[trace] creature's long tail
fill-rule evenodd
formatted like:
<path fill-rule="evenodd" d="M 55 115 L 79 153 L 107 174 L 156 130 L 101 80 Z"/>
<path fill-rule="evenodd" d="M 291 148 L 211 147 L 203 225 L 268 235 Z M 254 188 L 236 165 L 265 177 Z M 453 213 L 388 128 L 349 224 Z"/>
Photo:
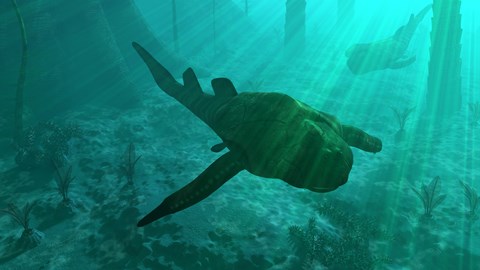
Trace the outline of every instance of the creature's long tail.
<path fill-rule="evenodd" d="M 181 103 L 207 124 L 210 125 L 215 112 L 218 107 L 216 97 L 203 93 L 200 84 L 193 70 L 189 67 L 183 74 L 184 85 L 177 82 L 171 73 L 153 57 L 150 53 L 137 43 L 133 41 L 132 45 L 137 52 L 141 57 L 149 69 L 157 85 L 166 93 L 174 98 Z"/>
<path fill-rule="evenodd" d="M 422 21 L 425 16 L 430 10 L 432 8 L 432 4 L 427 4 L 415 17 L 415 22 L 417 26 Z"/>
<path fill-rule="evenodd" d="M 413 34 L 420 23 L 424 18 L 427 13 L 429 12 L 432 7 L 432 4 L 429 4 L 426 6 L 418 13 L 416 15 L 412 14 L 410 19 L 408 23 L 405 28 L 405 31 L 409 34 L 406 34 L 410 39 Z"/>
<path fill-rule="evenodd" d="M 398 29 L 394 37 L 398 42 L 402 42 L 406 48 L 410 42 L 411 39 L 418 26 L 425 16 L 430 10 L 432 8 L 432 4 L 429 4 L 423 8 L 417 15 L 411 14 L 410 18 L 407 24 Z"/>

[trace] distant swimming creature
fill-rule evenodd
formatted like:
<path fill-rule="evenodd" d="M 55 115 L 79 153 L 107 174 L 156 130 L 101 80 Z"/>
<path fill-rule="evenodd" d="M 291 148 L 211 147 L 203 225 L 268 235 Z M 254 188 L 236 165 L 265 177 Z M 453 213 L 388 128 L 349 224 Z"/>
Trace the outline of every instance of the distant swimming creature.
<path fill-rule="evenodd" d="M 353 155 L 349 145 L 370 152 L 380 152 L 383 143 L 378 139 L 353 126 L 341 125 L 334 116 L 319 111 L 287 95 L 279 93 L 238 93 L 230 80 L 225 78 L 218 78 L 211 81 L 215 96 L 204 93 L 193 70 L 189 68 L 183 74 L 184 85 L 177 82 L 167 69 L 154 59 L 152 55 L 134 41 L 133 46 L 148 67 L 159 87 L 186 107 L 212 129 L 222 139 L 222 143 L 212 147 L 212 151 L 218 152 L 228 147 L 227 152 L 214 161 L 211 165 L 191 182 L 165 199 L 160 205 L 138 222 L 137 226 L 141 227 L 165 216 L 180 211 L 193 205 L 206 198 L 239 172 L 245 170 L 260 177 L 280 179 L 293 186 L 308 189 L 315 192 L 329 192 L 346 183 L 353 164 Z"/>
<path fill-rule="evenodd" d="M 398 69 L 403 68 L 415 62 L 416 58 L 415 56 L 407 57 L 404 55 L 409 45 L 411 39 L 418 25 L 423 19 L 432 6 L 431 3 L 424 8 L 415 16 L 412 14 L 407 24 L 402 26 L 396 31 L 394 35 L 386 39 L 370 43 L 361 43 L 352 45 L 344 54 L 348 57 L 347 64 L 352 73 L 359 75 L 378 70 L 387 69 Z"/>

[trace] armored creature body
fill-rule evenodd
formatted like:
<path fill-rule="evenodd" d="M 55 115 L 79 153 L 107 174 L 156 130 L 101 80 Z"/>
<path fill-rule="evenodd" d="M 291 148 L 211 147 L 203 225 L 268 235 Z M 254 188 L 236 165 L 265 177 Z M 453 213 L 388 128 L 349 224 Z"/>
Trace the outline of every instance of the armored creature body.
<path fill-rule="evenodd" d="M 343 125 L 333 116 L 319 111 L 287 95 L 279 93 L 238 93 L 229 79 L 221 78 L 212 80 L 212 85 L 215 95 L 210 95 L 203 92 L 192 69 L 187 69 L 183 75 L 184 85 L 178 83 L 172 75 L 143 48 L 134 42 L 133 46 L 148 66 L 158 86 L 185 106 L 212 129 L 221 139 L 222 143 L 211 148 L 217 153 L 227 147 L 228 151 L 216 160 L 194 180 L 165 199 L 162 203 L 139 222 L 137 226 L 144 226 L 162 217 L 182 210 L 193 205 L 207 197 L 243 169 L 260 177 L 280 179 L 293 186 L 308 189 L 315 192 L 329 192 L 346 183 L 353 164 L 353 155 L 349 146 L 353 146 L 369 152 L 379 152 L 383 146 L 380 140 L 355 127 Z"/>

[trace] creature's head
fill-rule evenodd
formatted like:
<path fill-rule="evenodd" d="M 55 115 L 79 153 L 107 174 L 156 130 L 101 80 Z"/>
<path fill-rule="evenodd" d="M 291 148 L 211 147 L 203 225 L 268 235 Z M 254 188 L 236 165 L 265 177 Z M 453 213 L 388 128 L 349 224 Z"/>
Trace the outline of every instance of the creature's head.
<path fill-rule="evenodd" d="M 346 142 L 342 139 L 341 135 L 328 124 L 324 122 L 316 122 L 309 120 L 304 120 L 304 131 L 301 146 L 296 152 L 297 156 L 292 163 L 295 170 L 291 171 L 288 178 L 292 180 L 291 184 L 317 192 L 326 192 L 331 191 L 346 183 L 348 179 L 348 176 L 353 164 L 353 157 L 351 149 Z"/>

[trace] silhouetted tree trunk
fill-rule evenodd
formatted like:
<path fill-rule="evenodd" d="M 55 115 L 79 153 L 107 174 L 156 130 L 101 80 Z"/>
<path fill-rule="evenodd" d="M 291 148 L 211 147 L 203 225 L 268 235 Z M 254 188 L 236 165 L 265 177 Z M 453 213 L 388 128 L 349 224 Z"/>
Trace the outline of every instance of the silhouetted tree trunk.
<path fill-rule="evenodd" d="M 27 37 L 25 27 L 24 21 L 17 4 L 16 0 L 12 0 L 12 1 L 21 31 L 22 55 L 19 74 L 17 85 L 16 96 L 16 101 L 14 117 L 14 121 L 15 125 L 13 138 L 15 143 L 18 145 L 23 145 L 23 95 L 25 83 L 26 75 L 26 68 L 28 57 Z"/>
<path fill-rule="evenodd" d="M 117 1 L 113 0 L 37 0 L 19 2 L 19 7 L 22 11 L 26 27 L 29 31 L 29 52 L 28 77 L 25 84 L 24 103 L 34 117 L 44 119 L 85 104 L 100 103 L 104 105 L 124 106 L 137 99 L 136 90 L 140 82 L 150 83 L 151 79 L 142 62 L 131 46 L 131 41 L 137 41 L 148 49 L 168 68 L 176 75 L 180 75 L 186 68 L 192 65 L 155 38 L 139 12 L 133 0 Z M 21 51 L 16 39 L 10 38 L 18 35 L 18 23 L 15 19 L 14 12 L 8 13 L 12 10 L 10 1 L 0 1 L 0 8 L 2 15 L 0 22 L 0 68 L 2 72 L 0 109 L 8 108 L 13 116 L 14 82 L 2 78 L 12 78 L 18 74 L 18 61 Z"/>
<path fill-rule="evenodd" d="M 427 103 L 427 109 L 434 116 L 438 118 L 440 123 L 446 117 L 451 115 L 459 110 L 461 106 L 461 43 L 461 33 L 462 35 L 460 8 L 460 0 L 435 0 L 433 3 L 433 11 L 430 56 L 428 82 Z"/>
<path fill-rule="evenodd" d="M 305 27 L 306 13 L 306 0 L 287 0 L 286 3 L 285 28 L 285 35 L 284 40 L 285 48 L 290 52 L 299 52 L 303 51 L 305 45 L 306 25 Z"/>
<path fill-rule="evenodd" d="M 178 53 L 179 51 L 178 31 L 177 26 L 177 16 L 176 5 L 176 1 L 174 0 L 172 0 L 172 23 L 173 33 L 174 47 L 176 52 Z"/>
<path fill-rule="evenodd" d="M 208 73 L 200 68 L 193 65 L 189 61 L 173 51 L 169 50 L 167 45 L 163 42 L 157 39 L 150 28 L 133 0 L 124 0 L 120 1 L 114 0 L 101 0 L 103 10 L 111 30 L 118 46 L 129 67 L 134 70 L 144 65 L 131 46 L 132 41 L 136 41 L 149 50 L 175 75 L 181 75 L 186 68 L 191 67 L 195 68 L 198 74 L 204 76 Z"/>
<path fill-rule="evenodd" d="M 214 54 L 216 54 L 217 50 L 217 37 L 216 20 L 216 0 L 212 0 L 212 10 L 213 28 L 213 40 Z"/>

